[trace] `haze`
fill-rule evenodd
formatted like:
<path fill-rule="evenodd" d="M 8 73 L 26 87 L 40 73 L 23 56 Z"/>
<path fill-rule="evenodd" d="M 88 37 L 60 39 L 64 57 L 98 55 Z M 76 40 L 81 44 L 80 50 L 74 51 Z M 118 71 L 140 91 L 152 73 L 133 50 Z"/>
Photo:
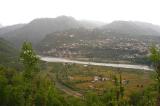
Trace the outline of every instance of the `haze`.
<path fill-rule="evenodd" d="M 159 7 L 160 1 L 158 0 L 1 0 L 0 3 L 0 24 L 4 25 L 10 25 L 20 23 L 26 23 L 36 18 L 41 18 L 48 17 L 53 18 L 60 15 L 66 15 L 75 17 L 76 19 L 83 20 L 93 20 L 106 22 L 110 22 L 114 20 L 123 20 L 142 21 L 149 22 L 155 24 L 159 24 L 160 26 L 160 13 L 159 15 L 160 5 Z"/>

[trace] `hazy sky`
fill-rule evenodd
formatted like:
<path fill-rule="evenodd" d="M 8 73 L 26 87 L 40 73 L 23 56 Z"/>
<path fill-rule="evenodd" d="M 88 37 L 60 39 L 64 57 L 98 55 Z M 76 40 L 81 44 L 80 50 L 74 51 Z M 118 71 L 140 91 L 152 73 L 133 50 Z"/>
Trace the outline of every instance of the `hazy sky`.
<path fill-rule="evenodd" d="M 4 25 L 8 25 L 20 23 L 25 23 L 30 21 L 35 18 L 50 17 L 50 18 L 55 17 L 61 15 L 66 15 L 75 17 L 77 19 L 95 20 L 99 21 L 110 22 L 114 20 L 123 20 L 142 21 L 149 22 L 160 25 L 160 0 L 0 0 L 0 23 Z"/>

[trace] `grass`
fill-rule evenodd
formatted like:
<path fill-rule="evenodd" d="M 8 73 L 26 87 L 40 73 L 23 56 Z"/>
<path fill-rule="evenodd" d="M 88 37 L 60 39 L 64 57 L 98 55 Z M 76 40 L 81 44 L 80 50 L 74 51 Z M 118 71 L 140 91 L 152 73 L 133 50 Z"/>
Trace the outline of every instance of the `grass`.
<path fill-rule="evenodd" d="M 58 74 L 59 80 L 61 80 L 66 85 L 75 90 L 77 90 L 83 92 L 93 91 L 97 92 L 97 93 L 105 91 L 103 90 L 108 90 L 115 87 L 114 85 L 113 76 L 117 76 L 118 79 L 121 72 L 122 78 L 122 80 L 127 81 L 127 79 L 129 83 L 127 84 L 123 84 L 123 85 L 125 89 L 125 95 L 129 95 L 133 92 L 137 91 L 141 91 L 145 88 L 149 87 L 150 85 L 155 83 L 154 79 L 153 78 L 154 72 L 147 71 L 141 70 L 129 69 L 117 68 L 98 66 L 87 66 L 76 64 L 65 65 L 60 63 L 49 63 L 48 66 L 52 73 L 60 73 Z M 111 80 L 92 82 L 95 76 L 101 76 L 105 78 L 109 78 Z"/>

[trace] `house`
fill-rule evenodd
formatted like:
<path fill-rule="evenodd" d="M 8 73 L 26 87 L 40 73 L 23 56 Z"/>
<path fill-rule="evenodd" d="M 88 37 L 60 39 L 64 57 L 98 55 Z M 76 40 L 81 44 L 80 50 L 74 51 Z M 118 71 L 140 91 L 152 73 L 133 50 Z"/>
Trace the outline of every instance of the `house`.
<path fill-rule="evenodd" d="M 101 78 L 99 76 L 94 76 L 94 81 L 97 81 Z"/>
<path fill-rule="evenodd" d="M 85 64 L 86 65 L 82 65 L 85 67 L 89 66 Z"/>
<path fill-rule="evenodd" d="M 101 75 L 97 76 L 94 76 L 92 83 L 93 82 L 102 81 L 106 81 L 111 79 L 106 77 L 102 77 L 102 75 Z"/>
<path fill-rule="evenodd" d="M 69 80 L 73 80 L 74 78 L 75 77 L 69 76 L 68 75 Z"/>

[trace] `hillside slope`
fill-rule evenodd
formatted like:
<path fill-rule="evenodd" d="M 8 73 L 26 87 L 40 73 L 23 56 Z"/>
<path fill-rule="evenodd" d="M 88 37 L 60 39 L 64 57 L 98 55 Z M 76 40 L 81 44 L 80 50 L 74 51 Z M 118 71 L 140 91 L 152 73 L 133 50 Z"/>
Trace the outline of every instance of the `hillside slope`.
<path fill-rule="evenodd" d="M 102 31 L 107 35 L 112 35 L 117 36 L 121 35 L 132 36 L 160 36 L 160 26 L 158 26 L 148 23 L 140 22 L 124 21 L 115 21 L 111 23 L 103 26 L 102 28 L 101 26 Z"/>
<path fill-rule="evenodd" d="M 82 22 L 77 20 L 72 17 L 66 16 L 58 16 L 60 17 L 52 18 L 42 18 L 36 19 L 32 21 L 24 26 L 18 29 L 10 31 L 6 33 L 1 32 L 1 29 L 0 32 L 0 36 L 3 37 L 8 40 L 15 44 L 17 46 L 21 45 L 23 41 L 29 41 L 33 43 L 33 45 L 37 44 L 40 41 L 48 34 L 59 31 L 63 31 L 68 29 L 75 28 L 75 29 L 81 27 L 92 28 L 101 25 L 90 22 L 87 23 L 87 20 L 86 22 Z"/>
<path fill-rule="evenodd" d="M 24 26 L 26 25 L 24 24 L 15 24 L 17 25 L 13 25 L 0 28 L 0 37 L 6 37 L 2 35 L 4 35 L 4 34 L 18 29 L 23 27 Z"/>
<path fill-rule="evenodd" d="M 91 57 L 96 59 L 93 60 L 103 60 L 115 62 L 130 63 L 143 64 L 147 64 L 146 56 L 148 55 L 149 51 L 149 46 L 153 43 L 160 46 L 160 38 L 158 30 L 159 26 L 149 25 L 148 27 L 145 23 L 131 22 L 125 22 L 117 21 L 119 22 L 114 22 L 106 25 L 100 28 L 92 29 L 79 28 L 56 32 L 49 34 L 39 43 L 37 49 L 38 47 L 39 52 L 43 54 L 44 55 L 50 55 L 58 57 L 80 58 L 87 58 Z"/>
<path fill-rule="evenodd" d="M 0 65 L 3 65 L 8 67 L 11 66 L 15 66 L 19 64 L 17 64 L 18 58 L 18 50 L 15 49 L 10 42 L 7 41 L 2 38 L 0 38 Z"/>

